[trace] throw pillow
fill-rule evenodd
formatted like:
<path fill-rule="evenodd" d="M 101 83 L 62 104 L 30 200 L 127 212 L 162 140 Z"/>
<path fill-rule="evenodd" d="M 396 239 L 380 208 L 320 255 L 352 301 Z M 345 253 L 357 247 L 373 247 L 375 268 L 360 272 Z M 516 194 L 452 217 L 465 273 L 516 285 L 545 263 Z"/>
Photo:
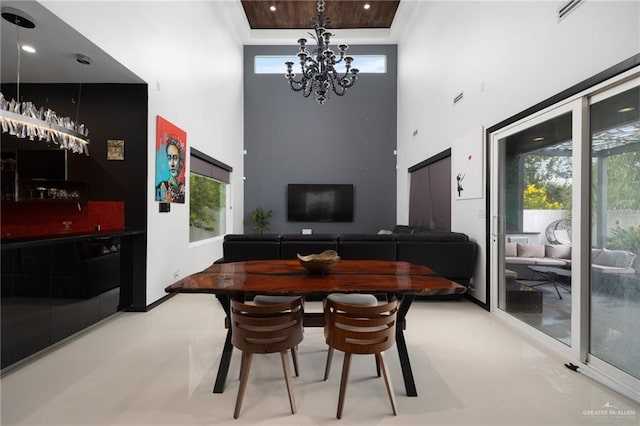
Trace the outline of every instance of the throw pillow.
<path fill-rule="evenodd" d="M 546 257 L 560 259 L 571 259 L 571 245 L 545 245 L 545 253 Z"/>
<path fill-rule="evenodd" d="M 508 257 L 517 257 L 517 250 L 516 243 L 505 243 L 505 256 Z"/>
<path fill-rule="evenodd" d="M 594 263 L 598 263 L 596 260 L 600 255 L 602 253 L 602 249 L 598 249 L 592 248 L 591 253 L 591 262 Z"/>
<path fill-rule="evenodd" d="M 517 249 L 518 257 L 545 257 L 545 249 L 544 245 L 538 244 L 525 244 L 517 243 Z"/>
<path fill-rule="evenodd" d="M 602 249 L 602 253 L 597 257 L 597 262 L 593 262 L 605 266 L 624 268 L 630 268 L 636 256 L 635 254 L 627 251 L 621 250 L 611 250 L 604 248 L 606 249 Z"/>
<path fill-rule="evenodd" d="M 621 251 L 616 255 L 615 266 L 623 268 L 629 268 L 633 266 L 634 261 L 637 256 L 636 254 L 631 252 L 625 251 Z"/>

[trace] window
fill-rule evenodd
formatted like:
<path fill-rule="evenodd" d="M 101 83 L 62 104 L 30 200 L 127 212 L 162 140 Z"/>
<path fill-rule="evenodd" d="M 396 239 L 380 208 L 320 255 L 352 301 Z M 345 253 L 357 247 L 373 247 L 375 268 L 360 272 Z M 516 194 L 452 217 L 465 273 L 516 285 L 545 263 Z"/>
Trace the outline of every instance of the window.
<path fill-rule="evenodd" d="M 294 54 L 293 56 L 256 56 L 254 70 L 256 74 L 280 74 L 284 75 L 286 72 L 286 67 L 285 62 L 290 61 L 294 62 L 294 73 L 300 73 L 299 60 Z M 352 68 L 357 68 L 362 73 L 377 73 L 382 74 L 386 73 L 386 55 L 355 55 L 352 64 Z M 345 73 L 344 61 L 335 68 L 340 73 Z"/>
<path fill-rule="evenodd" d="M 226 234 L 227 196 L 232 168 L 192 148 L 191 153 L 190 194 L 189 237 L 190 243 Z"/>

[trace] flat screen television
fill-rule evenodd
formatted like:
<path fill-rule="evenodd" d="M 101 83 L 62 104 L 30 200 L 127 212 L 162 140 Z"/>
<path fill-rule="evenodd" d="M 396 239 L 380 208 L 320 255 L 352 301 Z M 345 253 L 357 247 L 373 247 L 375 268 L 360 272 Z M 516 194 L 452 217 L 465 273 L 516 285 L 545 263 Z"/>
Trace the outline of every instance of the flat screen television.
<path fill-rule="evenodd" d="M 287 217 L 288 221 L 297 222 L 352 222 L 354 209 L 354 186 L 351 184 L 289 184 L 287 190 Z"/>

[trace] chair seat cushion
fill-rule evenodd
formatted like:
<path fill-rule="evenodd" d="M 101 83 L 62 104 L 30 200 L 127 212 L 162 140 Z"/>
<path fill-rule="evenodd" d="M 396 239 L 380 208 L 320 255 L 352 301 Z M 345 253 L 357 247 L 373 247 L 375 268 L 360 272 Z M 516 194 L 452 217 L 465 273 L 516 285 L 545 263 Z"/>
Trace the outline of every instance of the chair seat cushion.
<path fill-rule="evenodd" d="M 378 300 L 375 296 L 370 294 L 352 293 L 332 293 L 327 296 L 327 298 L 333 301 L 345 304 L 353 305 L 358 306 L 374 306 L 378 304 Z"/>
<path fill-rule="evenodd" d="M 301 297 L 302 296 L 289 296 L 267 295 L 256 295 L 253 300 L 255 304 L 274 304 L 291 302 Z"/>

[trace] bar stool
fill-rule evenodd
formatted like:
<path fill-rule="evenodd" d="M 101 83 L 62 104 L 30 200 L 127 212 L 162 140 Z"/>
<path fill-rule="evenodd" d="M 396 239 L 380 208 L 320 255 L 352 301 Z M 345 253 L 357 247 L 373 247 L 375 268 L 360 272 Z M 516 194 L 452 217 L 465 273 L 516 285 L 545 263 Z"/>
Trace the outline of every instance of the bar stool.
<path fill-rule="evenodd" d="M 397 308 L 397 301 L 394 296 L 387 302 L 379 302 L 372 306 L 359 306 L 338 302 L 329 298 L 324 300 L 325 330 L 325 335 L 329 350 L 325 372 L 325 381 L 328 377 L 330 366 L 330 359 L 335 349 L 344 352 L 344 358 L 337 410 L 337 419 L 341 418 L 343 410 L 352 354 L 374 354 L 382 372 L 394 415 L 397 415 L 395 399 L 389 375 L 383 357 L 383 351 L 395 345 L 395 339 Z"/>
<path fill-rule="evenodd" d="M 280 352 L 281 361 L 289 398 L 291 412 L 295 415 L 296 409 L 288 363 L 287 351 L 298 345 L 303 340 L 303 313 L 301 297 L 288 302 L 258 305 L 231 300 L 231 311 L 232 345 L 242 351 L 241 376 L 233 419 L 238 419 L 241 408 L 254 353 L 264 354 Z"/>

